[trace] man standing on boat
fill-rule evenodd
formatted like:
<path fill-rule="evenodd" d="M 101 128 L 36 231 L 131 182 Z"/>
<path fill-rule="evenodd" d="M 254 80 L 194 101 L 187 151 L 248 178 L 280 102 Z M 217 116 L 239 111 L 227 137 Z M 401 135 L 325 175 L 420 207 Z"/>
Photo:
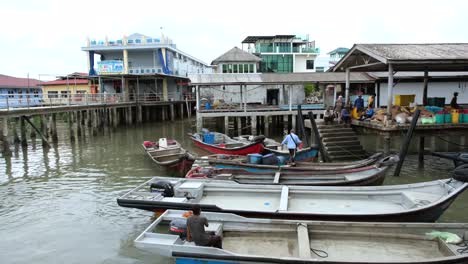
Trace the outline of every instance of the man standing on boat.
<path fill-rule="evenodd" d="M 294 129 L 291 129 L 289 134 L 285 137 L 281 144 L 283 145 L 287 145 L 289 151 L 290 157 L 290 158 L 289 162 L 294 165 L 294 160 L 296 153 L 296 151 L 298 147 L 302 142 L 296 134 L 294 134 Z"/>
<path fill-rule="evenodd" d="M 221 237 L 212 233 L 207 233 L 205 230 L 205 226 L 208 227 L 208 221 L 206 217 L 200 216 L 201 210 L 200 206 L 197 204 L 195 204 L 192 209 L 193 215 L 187 219 L 187 241 L 194 241 L 197 246 L 203 246 L 214 247 L 222 249 L 222 241 Z"/>

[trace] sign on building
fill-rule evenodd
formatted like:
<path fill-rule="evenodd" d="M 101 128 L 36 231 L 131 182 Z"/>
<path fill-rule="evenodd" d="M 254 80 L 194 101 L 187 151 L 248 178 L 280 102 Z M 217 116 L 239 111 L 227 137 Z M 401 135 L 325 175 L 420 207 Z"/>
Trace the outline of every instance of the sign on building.
<path fill-rule="evenodd" d="M 117 60 L 108 60 L 104 61 L 101 61 L 97 63 L 98 65 L 98 74 L 119 74 L 124 73 L 124 70 L 123 61 Z"/>

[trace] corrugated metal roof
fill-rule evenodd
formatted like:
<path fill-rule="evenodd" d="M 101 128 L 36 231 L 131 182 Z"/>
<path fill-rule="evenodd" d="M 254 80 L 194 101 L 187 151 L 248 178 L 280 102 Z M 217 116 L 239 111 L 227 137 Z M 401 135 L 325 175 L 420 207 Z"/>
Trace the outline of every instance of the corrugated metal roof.
<path fill-rule="evenodd" d="M 188 76 L 192 85 L 217 85 L 240 84 L 282 84 L 305 83 L 317 82 L 328 83 L 345 83 L 345 73 L 339 72 L 325 72 L 323 73 L 285 73 L 279 74 L 271 73 L 227 74 L 193 74 Z M 375 79 L 363 72 L 353 72 L 350 77 L 351 81 L 355 83 L 373 82 Z"/>
<path fill-rule="evenodd" d="M 224 62 L 238 62 L 255 63 L 261 61 L 261 58 L 258 57 L 252 54 L 242 50 L 237 47 L 234 47 L 216 59 L 212 61 L 211 65 L 217 65 Z"/>
<path fill-rule="evenodd" d="M 65 85 L 68 83 L 69 85 L 80 84 L 88 84 L 88 79 L 72 79 L 66 80 L 67 79 L 63 80 L 58 80 L 50 81 L 42 83 L 43 86 L 58 85 Z"/>
<path fill-rule="evenodd" d="M 428 72 L 428 76 L 432 78 L 447 78 L 464 77 L 464 78 L 468 77 L 468 72 Z M 394 78 L 419 78 L 424 77 L 424 72 L 397 72 L 394 74 Z M 388 78 L 388 72 L 368 72 L 369 75 L 376 78 Z"/>
<path fill-rule="evenodd" d="M 9 88 L 23 88 L 32 87 L 30 88 L 36 87 L 42 83 L 42 82 L 36 79 L 26 78 L 19 78 L 0 74 L 0 87 Z"/>
<path fill-rule="evenodd" d="M 468 43 L 435 43 L 433 44 L 355 44 L 352 48 L 336 65 L 332 71 L 343 71 L 347 68 L 351 68 L 355 71 L 383 71 L 388 70 L 388 64 L 392 64 L 395 71 L 422 71 L 426 70 L 431 71 L 468 71 Z"/>
<path fill-rule="evenodd" d="M 284 38 L 293 38 L 297 35 L 274 35 L 272 36 L 248 36 L 241 42 L 244 43 L 256 43 L 258 40 L 263 39 L 267 39 Z"/>
<path fill-rule="evenodd" d="M 444 60 L 451 59 L 455 60 L 460 59 L 464 59 L 468 60 L 468 43 L 458 43 L 446 44 L 441 43 L 437 44 L 355 44 L 358 48 L 366 50 L 376 55 L 384 58 L 388 60 Z"/>
<path fill-rule="evenodd" d="M 340 48 L 337 48 L 327 53 L 327 54 L 342 53 L 346 53 L 351 49 L 343 47 L 338 47 Z"/>

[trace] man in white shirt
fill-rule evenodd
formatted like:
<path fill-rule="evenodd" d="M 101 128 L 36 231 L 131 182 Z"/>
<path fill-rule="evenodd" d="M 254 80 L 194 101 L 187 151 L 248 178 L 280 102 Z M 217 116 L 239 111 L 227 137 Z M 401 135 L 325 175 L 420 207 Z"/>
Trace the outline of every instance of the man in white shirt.
<path fill-rule="evenodd" d="M 289 134 L 285 137 L 281 144 L 283 145 L 287 145 L 290 155 L 290 162 L 294 164 L 294 160 L 296 152 L 296 150 L 298 147 L 302 142 L 296 134 L 294 134 L 294 129 L 291 129 Z"/>

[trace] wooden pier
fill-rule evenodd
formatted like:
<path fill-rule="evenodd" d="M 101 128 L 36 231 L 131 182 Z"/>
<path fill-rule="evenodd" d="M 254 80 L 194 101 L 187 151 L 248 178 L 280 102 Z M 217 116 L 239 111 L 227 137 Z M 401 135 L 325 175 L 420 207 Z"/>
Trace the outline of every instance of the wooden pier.
<path fill-rule="evenodd" d="M 61 119 L 67 122 L 70 136 L 70 140 L 74 141 L 78 137 L 84 136 L 84 128 L 88 126 L 91 134 L 96 135 L 106 127 L 111 128 L 115 128 L 120 125 L 130 125 L 150 121 L 162 121 L 180 119 L 192 116 L 194 100 L 186 100 L 184 101 L 157 101 L 105 103 L 94 104 L 41 106 L 36 107 L 0 109 L 1 130 L 0 139 L 2 143 L 4 155 L 11 155 L 9 136 L 10 131 L 13 132 L 14 144 L 20 144 L 24 147 L 28 146 L 27 131 L 27 123 L 31 126 L 30 138 L 35 138 L 38 133 L 42 140 L 42 144 L 48 147 L 50 139 L 54 143 L 58 141 L 57 124 L 57 120 Z M 32 122 L 33 118 L 37 122 Z M 18 125 L 20 131 L 18 134 Z"/>

